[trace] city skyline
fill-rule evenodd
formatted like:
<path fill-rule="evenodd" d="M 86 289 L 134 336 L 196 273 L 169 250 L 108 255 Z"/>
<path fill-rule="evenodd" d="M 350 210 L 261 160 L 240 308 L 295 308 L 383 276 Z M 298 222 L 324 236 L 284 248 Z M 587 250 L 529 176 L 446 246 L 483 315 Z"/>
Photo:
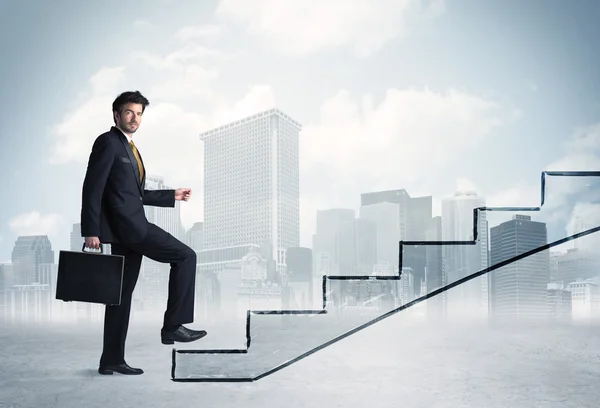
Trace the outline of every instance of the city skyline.
<path fill-rule="evenodd" d="M 146 206 L 145 209 L 146 215 L 156 223 L 157 216 L 169 219 L 168 224 L 173 225 L 166 228 L 169 232 L 173 234 L 183 241 L 186 241 L 185 235 L 190 233 L 200 225 L 205 226 L 205 220 L 194 220 L 187 230 L 181 223 L 181 219 L 179 215 L 181 207 L 181 203 L 176 203 L 175 209 L 158 209 Z M 596 214 L 590 214 L 589 208 L 589 204 L 584 202 L 587 212 L 576 211 L 581 203 L 576 201 L 570 203 L 574 216 L 568 221 L 568 225 L 555 229 L 551 237 L 553 240 L 558 239 L 565 235 L 561 231 L 571 233 L 591 228 L 595 225 Z M 481 200 L 478 206 L 485 206 L 486 198 L 478 195 L 476 190 L 471 188 L 457 188 L 452 194 L 442 198 L 429 196 L 430 197 L 416 197 L 432 199 L 439 202 L 440 204 L 464 194 L 473 195 Z M 151 189 L 162 188 L 173 188 L 165 183 L 165 177 L 154 174 L 149 174 L 147 188 Z M 360 212 L 366 208 L 360 205 L 355 208 L 342 207 L 322 208 L 317 210 L 317 212 L 337 211 L 347 211 L 352 212 L 354 219 L 361 219 Z M 487 230 L 489 231 L 494 227 L 510 219 L 514 215 L 510 212 L 504 212 L 503 216 L 499 217 L 495 217 L 494 223 L 488 223 Z M 546 214 L 542 211 L 537 213 L 527 213 L 526 215 L 533 217 L 535 221 L 542 222 L 547 218 L 552 218 L 550 214 Z M 465 239 L 468 234 L 472 232 L 469 226 L 466 226 L 459 239 Z M 466 223 L 472 222 L 472 209 L 468 209 L 468 217 L 464 218 Z M 367 195 L 379 194 L 382 192 L 374 191 L 359 193 L 359 197 Z M 72 248 L 72 235 L 73 231 L 69 231 L 69 240 L 66 240 L 71 243 L 62 249 Z M 436 213 L 432 211 L 432 216 L 427 218 L 428 220 L 435 217 L 441 217 L 442 211 Z M 405 232 L 398 231 L 398 237 L 402 237 L 402 239 L 411 239 L 406 237 Z M 309 245 L 299 245 L 303 247 L 313 248 L 314 236 Z M 485 218 L 498 214 L 483 212 Z M 420 233 L 425 234 L 428 227 L 424 226 L 423 229 L 419 228 Z M 391 204 L 392 201 L 383 200 L 381 204 Z M 34 236 L 47 235 L 49 234 L 30 234 L 25 236 Z M 400 188 L 388 191 L 407 191 L 404 189 Z M 317 224 L 311 234 L 314 235 L 317 231 Z M 554 209 L 555 203 L 546 206 Z M 576 189 L 569 193 L 572 195 L 579 190 Z M 79 222 L 74 222 L 70 224 L 70 228 Z M 9 257 L 5 255 L 6 261 L 10 261 Z M 580 190 L 585 193 L 588 189 Z M 498 207 L 511 207 L 501 205 Z M 561 186 L 560 189 L 568 190 Z M 161 226 L 165 223 L 158 222 Z M 592 206 L 597 203 L 591 203 Z M 365 207 L 371 207 L 371 204 Z M 259 245 L 258 241 L 254 243 Z M 596 196 L 594 193 L 594 200 Z M 13 250 L 11 246 L 10 251 Z"/>
<path fill-rule="evenodd" d="M 361 208 L 378 209 L 380 204 L 384 203 L 391 204 L 396 202 L 405 204 L 389 207 L 400 216 L 396 218 L 389 217 L 391 224 L 396 224 L 397 232 L 394 234 L 403 239 L 409 239 L 418 235 L 422 235 L 428 239 L 447 241 L 458 241 L 463 240 L 473 232 L 473 208 L 485 207 L 485 200 L 471 191 L 458 192 L 452 197 L 444 201 L 445 208 L 442 217 L 431 217 L 431 213 L 418 208 L 413 208 L 415 204 L 410 204 L 412 199 L 405 190 L 393 190 L 395 191 L 365 193 L 361 195 L 363 204 Z M 493 252 L 498 250 L 491 240 L 488 247 L 487 235 L 489 231 L 494 237 L 495 231 L 512 223 L 533 222 L 533 224 L 544 226 L 544 239 L 532 246 L 532 242 L 521 244 L 522 248 L 517 253 L 523 252 L 526 248 L 533 249 L 548 242 L 546 224 L 531 221 L 531 215 L 515 214 L 513 209 L 512 220 L 506 221 L 492 228 L 488 228 L 486 211 L 481 212 L 479 218 L 479 237 L 481 248 L 478 243 L 474 248 L 464 247 L 464 248 L 448 246 L 442 248 L 439 261 L 433 261 L 430 253 L 421 255 L 427 257 L 426 266 L 430 268 L 432 262 L 439 264 L 443 258 L 442 277 L 441 282 L 434 278 L 439 285 L 433 289 L 439 288 L 443 284 L 448 284 L 469 274 L 501 261 Z M 395 274 L 393 264 L 391 270 L 386 270 L 386 256 L 381 257 L 377 248 L 369 256 L 372 258 L 360 258 L 355 254 L 348 260 L 349 253 L 340 251 L 339 240 L 352 235 L 357 221 L 372 223 L 373 234 L 362 236 L 360 242 L 354 241 L 354 251 L 362 251 L 361 247 L 367 248 L 379 244 L 381 240 L 378 230 L 382 225 L 381 220 L 377 221 L 371 218 L 374 213 L 367 213 L 367 218 L 361 213 L 355 218 L 356 214 L 350 210 L 346 210 L 346 219 L 340 219 L 333 231 L 335 236 L 334 253 L 329 253 L 328 256 L 335 255 L 333 263 L 340 266 L 332 269 L 321 268 L 314 271 L 317 285 L 321 275 L 370 275 L 374 274 L 383 275 Z M 11 267 L 9 275 L 2 276 L 6 285 L 6 278 L 12 275 L 14 284 L 29 285 L 48 284 L 49 277 L 47 268 L 48 264 L 54 264 L 54 256 L 50 256 L 48 251 L 51 244 L 46 235 L 37 237 L 19 237 L 13 251 L 13 263 L 16 259 L 19 263 Z M 564 290 L 586 290 L 583 286 L 584 282 L 579 283 L 580 289 L 575 285 L 576 281 L 588 279 L 599 279 L 596 275 L 587 270 L 584 263 L 582 269 L 572 268 L 573 261 L 578 255 L 573 252 L 590 246 L 584 241 L 576 241 L 572 246 L 568 247 L 562 257 L 570 257 L 571 261 L 562 261 L 556 258 L 558 252 L 554 249 L 552 257 L 558 260 L 556 265 L 568 265 L 557 269 L 563 272 L 550 272 L 550 265 L 546 262 L 545 272 L 537 269 L 543 264 L 537 263 L 538 267 L 530 268 L 535 256 L 510 266 L 515 268 L 518 263 L 528 263 L 522 271 L 529 271 L 541 285 L 539 289 L 541 298 L 537 300 L 538 304 L 546 304 L 547 291 L 551 290 L 545 286 L 549 283 L 558 282 Z M 427 293 L 422 291 L 426 287 L 430 292 L 432 287 L 426 278 L 428 274 L 420 272 L 418 268 L 423 268 L 419 257 L 413 258 L 408 250 L 405 254 L 404 267 L 408 267 L 411 272 L 405 271 L 404 281 L 399 283 L 398 291 L 402 286 L 402 292 L 397 294 L 400 298 L 401 304 Z M 492 304 L 499 302 L 490 298 L 488 307 L 488 293 L 497 292 L 494 280 L 500 283 L 500 278 L 506 280 L 507 276 L 494 278 L 494 274 L 468 282 L 475 285 L 461 285 L 460 291 L 464 293 L 459 297 L 464 300 L 469 299 L 477 301 L 475 309 L 484 307 L 486 311 L 485 318 L 492 312 Z M 178 208 L 172 209 L 154 209 L 147 207 L 147 215 L 151 222 L 155 222 L 163 228 L 180 237 L 191 239 L 191 235 L 181 230 L 178 212 Z M 153 274 L 152 280 L 159 283 L 155 297 L 160 305 L 160 295 L 167 283 L 166 279 L 167 275 L 166 270 L 161 270 L 160 265 L 152 266 L 153 262 L 145 261 L 140 285 L 144 288 L 146 268 L 150 267 L 149 272 Z M 37 243 L 40 238 L 46 254 L 44 260 L 39 262 L 37 255 L 27 261 L 23 264 L 24 270 L 18 265 L 26 259 L 19 260 L 19 253 L 28 253 L 27 245 L 20 244 L 33 238 Z M 429 231 L 423 235 L 418 227 L 416 231 L 411 231 L 418 225 L 428 225 L 437 218 L 439 218 L 438 231 L 439 236 L 432 238 Z M 78 224 L 74 224 L 70 235 L 71 245 L 71 250 L 79 250 L 82 240 L 79 233 Z M 449 299 L 451 294 L 443 297 L 444 308 L 446 314 L 458 304 L 456 300 Z M 154 184 L 148 188 L 168 188 L 161 177 L 151 177 L 150 181 Z M 590 223 L 583 217 L 578 217 L 577 224 L 582 228 L 590 227 Z M 416 197 L 414 202 L 420 205 L 431 201 L 431 197 Z M 210 261 L 207 268 L 202 269 L 202 256 L 199 260 L 200 272 L 210 272 Z M 265 274 L 263 279 L 272 280 L 274 276 L 265 269 Z M 482 258 L 471 265 L 472 261 L 469 260 L 472 255 Z M 543 311 L 538 317 L 547 316 L 547 306 L 542 306 Z M 425 219 L 414 218 L 415 214 L 426 214 Z M 219 250 L 209 245 L 206 249 L 201 247 L 195 249 L 201 251 L 205 249 Z M 261 251 L 259 258 L 267 256 L 266 261 L 270 255 Z M 245 243 L 256 245 L 258 241 L 244 241 Z M 349 220 L 352 227 L 351 231 L 346 231 Z M 506 274 L 509 267 L 505 267 L 499 270 Z M 573 309 L 580 306 L 573 300 Z M 598 313 L 594 309 L 589 312 L 593 315 Z M 478 288 L 475 293 L 468 287 Z M 584 249 L 581 256 L 590 252 Z M 250 252 L 240 252 L 240 257 Z M 383 225 L 388 232 L 384 217 Z M 482 295 L 483 302 L 476 299 Z M 315 256 L 320 257 L 321 253 L 317 251 Z M 498 292 L 499 300 L 503 296 Z M 241 198 L 234 195 L 232 199 Z M 599 260 L 592 260 L 592 266 L 595 262 Z M 144 299 L 140 298 L 140 302 L 144 303 Z M 567 273 L 565 267 L 570 269 Z M 8 270 L 3 270 L 4 275 Z M 542 278 L 544 273 L 547 278 Z M 147 289 L 141 289 L 145 293 Z M 472 305 L 467 309 L 473 309 Z M 509 250 L 508 254 L 514 253 Z M 479 290 L 481 295 L 476 294 Z M 447 227 L 453 225 L 452 229 Z M 595 283 L 584 283 L 588 285 Z M 413 215 L 410 211 L 415 211 Z M 459 271 L 457 275 L 454 271 Z"/>
<path fill-rule="evenodd" d="M 13 101 L 2 99 L 3 142 L 9 143 L 2 150 L 0 173 L 5 174 L 0 219 L 0 254 L 7 254 L 16 235 L 48 232 L 59 247 L 67 247 L 66 234 L 80 205 L 80 185 L 93 139 L 111 125 L 110 103 L 122 89 L 138 88 L 152 101 L 136 140 L 150 173 L 162 175 L 171 186 L 191 186 L 196 194 L 182 209 L 182 221 L 186 229 L 202 218 L 203 172 L 201 132 L 276 106 L 305 125 L 300 134 L 300 244 L 309 247 L 318 209 L 342 207 L 358 209 L 360 192 L 404 188 L 416 196 L 434 196 L 433 213 L 439 215 L 440 201 L 461 186 L 475 185 L 491 205 L 518 205 L 538 201 L 537 180 L 541 169 L 586 170 L 598 168 L 598 81 L 595 56 L 576 33 L 598 31 L 588 4 L 540 6 L 511 3 L 493 4 L 458 2 L 420 7 L 397 7 L 381 2 L 367 2 L 355 25 L 342 26 L 304 39 L 291 23 L 251 29 L 242 46 L 238 40 L 248 27 L 249 17 L 270 22 L 270 8 L 258 5 L 254 12 L 229 1 L 186 5 L 185 12 L 172 10 L 163 0 L 151 0 L 145 11 L 119 16 L 118 30 L 100 38 L 86 29 L 81 44 L 97 47 L 95 53 L 74 43 L 68 52 L 89 57 L 77 64 L 68 63 L 69 58 L 54 58 L 67 50 L 56 45 L 72 39 L 80 24 L 66 19 L 60 2 L 27 10 L 26 19 L 32 28 L 25 33 L 39 50 L 25 55 L 11 43 L 6 43 L 6 63 L 1 69 L 5 99 L 9 95 L 36 94 L 36 88 L 48 89 L 44 98 L 29 101 L 27 107 L 39 113 L 26 118 Z M 137 46 L 130 53 L 116 52 L 107 42 L 133 38 Z M 18 18 L 4 23 L 5 39 L 24 35 Z M 106 10 L 91 4 L 82 6 L 86 14 L 111 18 Z M 323 14 L 316 9 L 307 9 L 302 22 L 311 26 Z M 392 33 L 370 20 L 378 14 L 394 22 Z M 19 84 L 20 66 L 27 67 L 29 80 Z M 25 13 L 17 4 L 5 6 L 7 13 Z M 44 22 L 50 16 L 61 23 L 49 28 Z M 565 35 L 555 36 L 555 26 L 565 27 Z M 291 41 L 288 48 L 279 41 L 283 38 Z M 282 18 L 293 21 L 295 17 L 286 13 Z M 563 15 L 578 16 L 563 22 Z M 373 42 L 360 40 L 367 33 Z M 54 194 L 59 180 L 61 194 Z"/>
<path fill-rule="evenodd" d="M 489 274 L 490 303 L 489 307 L 490 321 L 501 322 L 503 318 L 522 319 L 527 323 L 533 321 L 543 322 L 549 319 L 558 319 L 562 322 L 600 318 L 600 276 L 598 272 L 600 265 L 600 257 L 586 249 L 582 249 L 576 244 L 562 253 L 554 248 L 501 268 Z M 24 288 L 28 285 L 44 290 L 44 285 L 50 285 L 42 299 L 53 304 L 41 308 L 49 313 L 56 309 L 64 318 L 64 312 L 70 307 L 80 311 L 87 310 L 87 318 L 93 318 L 97 323 L 101 316 L 101 305 L 71 304 L 66 309 L 53 299 L 54 286 L 56 282 L 56 257 L 48 252 L 51 244 L 45 235 L 39 237 L 20 237 L 14 250 L 17 255 L 13 259 L 17 264 L 5 264 L 0 267 L 0 284 L 4 288 L 3 299 L 11 293 L 11 284 Z M 547 242 L 545 224 L 533 221 L 528 215 L 515 214 L 511 219 L 491 229 L 490 254 L 490 267 L 515 254 L 505 243 L 512 245 L 516 244 L 516 255 L 535 248 Z M 430 286 L 425 282 L 421 282 L 422 289 L 419 295 L 413 295 L 411 286 L 418 284 L 412 280 L 412 272 L 407 275 L 405 271 L 403 283 L 399 281 L 398 294 L 400 302 L 396 306 L 406 303 L 425 294 L 423 287 Z M 41 248 L 44 258 L 40 260 L 37 255 L 32 258 L 27 252 L 32 245 L 19 246 L 19 242 L 33 239 L 41 244 L 31 248 L 37 253 L 37 248 Z M 507 300 L 515 296 L 524 296 L 517 304 L 517 309 L 506 315 Z M 517 236 L 521 236 L 516 241 L 508 236 L 499 241 L 498 237 L 516 228 L 524 228 Z M 449 300 L 444 296 L 440 296 L 444 305 L 445 315 L 457 305 L 456 300 Z M 507 291 L 506 282 L 514 282 L 515 277 L 525 285 L 520 289 Z M 567 300 L 569 306 L 563 306 L 557 302 L 555 292 L 564 297 L 561 293 L 572 293 Z M 145 298 L 146 294 L 140 296 L 138 291 L 139 310 L 148 308 Z M 528 231 L 534 231 L 527 225 L 543 227 L 543 237 L 536 231 L 533 236 Z M 264 278 L 249 275 L 245 278 L 242 266 L 242 279 L 269 279 L 266 268 Z M 146 281 L 144 265 L 140 282 L 141 288 L 145 287 Z M 160 309 L 164 295 L 158 294 L 156 307 Z M 444 271 L 443 284 L 448 284 L 457 279 L 449 279 Z M 435 318 L 437 312 L 428 308 L 426 315 Z M 315 275 L 315 281 L 319 287 L 322 271 Z M 531 282 L 536 282 L 536 290 L 528 292 Z M 336 306 L 341 299 L 335 295 L 332 299 Z M 78 250 L 80 242 L 74 242 L 72 250 Z M 160 289 L 166 285 L 166 279 L 161 279 Z M 243 305 L 239 312 L 243 316 L 246 310 Z M 275 310 L 285 309 L 282 302 Z M 166 271 L 156 271 L 166 277 Z M 572 311 L 565 315 L 565 307 Z M 27 258 L 19 258 L 19 253 L 23 254 Z M 353 307 L 344 306 L 350 311 Z M 0 302 L 5 310 L 6 304 Z M 320 303 L 318 295 L 316 304 Z M 303 280 L 294 279 L 297 283 Z M 516 276 L 513 271 L 519 271 Z M 262 255 L 256 254 L 260 259 Z M 438 285 L 435 290 L 443 285 Z M 296 268 L 296 272 L 302 271 Z"/>

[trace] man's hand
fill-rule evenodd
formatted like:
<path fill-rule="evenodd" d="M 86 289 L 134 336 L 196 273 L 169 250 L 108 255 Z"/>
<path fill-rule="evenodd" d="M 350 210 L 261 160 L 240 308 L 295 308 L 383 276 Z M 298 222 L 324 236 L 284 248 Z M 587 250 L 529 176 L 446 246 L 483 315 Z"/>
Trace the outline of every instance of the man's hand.
<path fill-rule="evenodd" d="M 192 192 L 193 191 L 189 188 L 180 188 L 175 191 L 175 200 L 180 201 L 188 201 L 191 196 Z"/>
<path fill-rule="evenodd" d="M 97 237 L 85 237 L 85 246 L 86 248 L 95 249 L 100 249 L 101 244 L 99 238 Z"/>

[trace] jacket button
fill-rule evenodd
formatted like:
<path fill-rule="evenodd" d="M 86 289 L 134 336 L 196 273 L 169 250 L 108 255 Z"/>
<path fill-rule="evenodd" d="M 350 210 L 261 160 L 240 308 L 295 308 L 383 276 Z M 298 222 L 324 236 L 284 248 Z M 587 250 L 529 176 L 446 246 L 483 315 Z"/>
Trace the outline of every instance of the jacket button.
<path fill-rule="evenodd" d="M 144 198 L 140 197 L 140 201 L 143 201 L 143 199 Z"/>

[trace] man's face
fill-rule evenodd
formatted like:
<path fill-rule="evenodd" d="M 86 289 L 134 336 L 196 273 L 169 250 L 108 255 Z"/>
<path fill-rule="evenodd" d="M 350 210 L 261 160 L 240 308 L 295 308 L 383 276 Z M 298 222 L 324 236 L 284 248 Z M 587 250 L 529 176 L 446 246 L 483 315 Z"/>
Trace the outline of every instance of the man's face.
<path fill-rule="evenodd" d="M 143 114 L 142 109 L 142 104 L 129 103 L 124 105 L 120 113 L 115 113 L 115 119 L 119 127 L 128 133 L 132 134 L 136 132 L 141 123 Z"/>

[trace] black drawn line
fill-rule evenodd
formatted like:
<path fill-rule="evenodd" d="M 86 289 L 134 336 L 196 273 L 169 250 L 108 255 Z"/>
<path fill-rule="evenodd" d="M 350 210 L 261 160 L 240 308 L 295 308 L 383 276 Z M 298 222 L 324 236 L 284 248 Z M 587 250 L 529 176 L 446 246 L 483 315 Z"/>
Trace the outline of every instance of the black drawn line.
<path fill-rule="evenodd" d="M 179 382 L 250 382 L 259 380 L 307 357 L 351 335 L 399 312 L 475 278 L 497 269 L 553 247 L 596 232 L 600 230 L 600 226 L 557 240 L 503 261 L 432 291 L 414 300 L 385 313 L 339 336 L 255 377 L 227 378 L 175 378 L 175 353 L 182 354 L 247 354 L 251 344 L 250 325 L 252 314 L 267 315 L 293 315 L 326 314 L 327 290 L 327 280 L 401 280 L 403 265 L 403 254 L 405 246 L 443 246 L 476 245 L 478 238 L 478 220 L 480 211 L 527 212 L 540 211 L 545 202 L 546 190 L 546 176 L 555 177 L 600 177 L 600 171 L 543 171 L 541 175 L 541 202 L 539 207 L 478 207 L 473 210 L 473 240 L 461 241 L 399 241 L 399 266 L 397 275 L 373 276 L 323 276 L 322 292 L 323 310 L 247 310 L 246 331 L 247 344 L 246 349 L 186 350 L 173 350 L 172 380 Z"/>

